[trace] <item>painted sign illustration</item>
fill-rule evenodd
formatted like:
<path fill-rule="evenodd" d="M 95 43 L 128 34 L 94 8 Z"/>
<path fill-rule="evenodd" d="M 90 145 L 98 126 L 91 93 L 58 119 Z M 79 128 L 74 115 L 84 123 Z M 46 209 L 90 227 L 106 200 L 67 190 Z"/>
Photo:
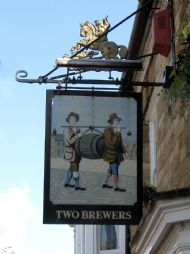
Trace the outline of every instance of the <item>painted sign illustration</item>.
<path fill-rule="evenodd" d="M 141 94 L 131 94 L 127 96 L 121 93 L 111 92 L 95 92 L 73 91 L 62 91 L 62 93 L 52 90 L 47 91 L 46 124 L 45 169 L 44 190 L 44 223 L 104 224 L 136 224 L 140 218 L 142 206 L 141 201 L 141 181 L 142 177 L 141 146 Z"/>

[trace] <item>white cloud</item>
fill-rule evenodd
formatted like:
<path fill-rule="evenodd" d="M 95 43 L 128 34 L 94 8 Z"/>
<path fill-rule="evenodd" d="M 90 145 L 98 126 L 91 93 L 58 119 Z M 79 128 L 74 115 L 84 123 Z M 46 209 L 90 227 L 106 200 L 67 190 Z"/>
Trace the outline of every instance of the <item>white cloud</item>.
<path fill-rule="evenodd" d="M 74 234 L 73 229 L 67 225 L 42 225 L 42 214 L 41 209 L 34 205 L 30 198 L 30 194 L 29 189 L 27 184 L 24 184 L 19 187 L 13 187 L 8 189 L 4 192 L 0 194 L 0 254 L 5 252 L 1 251 L 5 248 L 7 249 L 5 254 L 32 254 L 34 253 L 39 254 L 44 253 L 48 254 L 57 253 L 61 253 L 74 254 Z M 7 248 L 10 246 L 12 248 Z"/>
<path fill-rule="evenodd" d="M 21 187 L 17 188 L 14 187 L 7 190 L 3 193 L 0 193 L 0 202 L 1 206 L 0 213 L 0 248 L 3 248 L 7 246 L 11 246 L 16 249 L 20 247 L 24 241 L 24 237 L 26 229 L 31 220 L 34 216 L 36 214 L 36 210 L 29 197 L 29 190 L 27 184 L 23 184 Z"/>

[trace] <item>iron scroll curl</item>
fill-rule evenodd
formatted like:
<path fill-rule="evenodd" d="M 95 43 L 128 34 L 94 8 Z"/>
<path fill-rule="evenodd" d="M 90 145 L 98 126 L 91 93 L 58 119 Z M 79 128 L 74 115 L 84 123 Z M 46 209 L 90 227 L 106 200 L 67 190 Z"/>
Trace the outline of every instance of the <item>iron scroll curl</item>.
<path fill-rule="evenodd" d="M 27 71 L 23 70 L 19 70 L 18 72 L 17 70 L 15 77 L 16 77 L 16 81 L 17 81 L 21 82 L 22 78 L 26 78 L 28 75 Z"/>
<path fill-rule="evenodd" d="M 17 70 L 15 77 L 16 81 L 24 83 L 42 83 L 42 79 L 38 78 L 39 79 L 28 79 L 26 78 L 28 75 L 27 71 L 23 70 L 19 70 L 18 72 Z"/>

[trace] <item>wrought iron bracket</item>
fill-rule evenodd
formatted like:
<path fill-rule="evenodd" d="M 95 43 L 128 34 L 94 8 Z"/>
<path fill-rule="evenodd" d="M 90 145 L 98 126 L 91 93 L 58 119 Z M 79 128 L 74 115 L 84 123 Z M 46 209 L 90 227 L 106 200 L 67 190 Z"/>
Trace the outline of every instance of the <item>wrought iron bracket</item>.
<path fill-rule="evenodd" d="M 48 84 L 46 83 L 54 84 L 58 84 L 57 89 L 64 89 L 64 88 L 68 89 L 68 83 L 73 85 L 77 84 L 90 85 L 96 85 L 100 89 L 97 85 L 104 85 L 121 86 L 123 83 L 123 79 L 119 80 L 118 78 L 114 79 L 111 75 L 111 71 L 125 71 L 128 69 L 138 70 L 142 70 L 142 62 L 139 60 L 115 60 L 93 59 L 69 59 L 61 58 L 56 60 L 56 69 L 61 68 L 67 68 L 67 73 L 62 75 L 52 77 L 44 76 L 40 76 L 36 79 L 27 79 L 28 73 L 24 70 L 17 71 L 16 76 L 16 81 L 24 83 L 28 83 L 32 84 L 36 83 L 41 84 Z M 96 79 L 82 79 L 81 73 L 90 71 L 108 71 L 109 75 L 108 80 Z M 79 75 L 77 78 L 74 76 Z M 103 86 L 101 89 L 104 89 Z M 65 86 L 61 85 L 65 84 Z"/>
<path fill-rule="evenodd" d="M 65 77 L 62 79 L 55 79 L 47 78 L 40 77 L 36 79 L 30 79 L 26 78 L 27 76 L 27 72 L 23 70 L 21 70 L 16 73 L 16 79 L 17 81 L 22 83 L 37 84 L 57 84 L 56 88 L 62 90 L 60 89 L 73 90 L 73 89 L 80 90 L 92 90 L 90 89 L 97 90 L 121 90 L 121 85 L 123 85 L 123 79 L 119 80 L 118 78 L 114 79 L 104 80 L 84 79 L 78 78 L 78 79 L 74 77 L 73 78 Z M 146 87 L 159 87 L 168 88 L 170 85 L 171 81 L 169 77 L 169 72 L 171 68 L 167 67 L 166 66 L 165 77 L 165 82 L 143 82 L 131 81 L 126 83 L 124 87 L 133 87 L 137 86 Z M 84 86 L 77 87 L 74 85 L 79 84 Z M 68 84 L 73 85 L 75 86 L 68 86 Z M 94 85 L 93 87 L 89 85 Z M 108 86 L 112 86 L 111 88 Z"/>
<path fill-rule="evenodd" d="M 120 85 L 124 82 L 122 80 L 111 78 L 109 80 L 87 79 L 82 79 L 82 77 L 74 78 L 76 77 L 71 78 L 64 75 L 61 75 L 65 77 L 62 79 L 57 79 L 45 77 L 45 78 L 41 76 L 35 79 L 31 79 L 27 78 L 28 74 L 25 70 L 21 70 L 16 72 L 16 81 L 23 83 L 35 84 L 74 84 L 72 85 L 79 84 L 94 84 L 99 85 L 103 84 L 108 85 Z"/>
<path fill-rule="evenodd" d="M 39 77 L 35 79 L 31 79 L 27 78 L 28 74 L 25 70 L 20 70 L 16 72 L 16 81 L 23 83 L 36 84 L 57 84 L 57 89 L 84 89 L 113 90 L 121 90 L 123 86 L 124 80 L 119 78 L 114 79 L 111 75 L 111 71 L 124 72 L 130 69 L 136 71 L 140 71 L 143 69 L 142 62 L 138 59 L 154 55 L 157 53 L 153 53 L 142 56 L 135 60 L 117 59 L 109 59 L 89 58 L 85 58 L 79 59 L 76 57 L 86 49 L 87 49 L 94 43 L 98 41 L 130 18 L 144 9 L 148 8 L 152 9 L 152 0 L 145 0 L 142 4 L 137 10 L 104 33 L 99 36 L 93 41 L 86 45 L 75 53 L 70 57 L 57 58 L 55 67 L 45 75 Z M 82 79 L 81 73 L 90 71 L 108 71 L 109 75 L 108 80 L 96 79 Z M 142 86 L 146 87 L 151 86 L 165 86 L 165 83 L 141 82 L 131 82 L 126 84 L 129 87 L 138 86 Z M 61 67 L 67 68 L 66 74 L 55 76 L 50 77 L 51 74 Z M 76 88 L 75 84 L 80 84 L 85 86 Z M 90 85 L 94 85 L 97 87 L 89 88 Z M 105 86 L 107 85 L 113 86 L 110 88 Z M 68 88 L 68 84 L 74 85 L 69 87 Z M 79 75 L 77 79 L 75 75 Z M 102 85 L 102 87 L 99 86 Z"/>

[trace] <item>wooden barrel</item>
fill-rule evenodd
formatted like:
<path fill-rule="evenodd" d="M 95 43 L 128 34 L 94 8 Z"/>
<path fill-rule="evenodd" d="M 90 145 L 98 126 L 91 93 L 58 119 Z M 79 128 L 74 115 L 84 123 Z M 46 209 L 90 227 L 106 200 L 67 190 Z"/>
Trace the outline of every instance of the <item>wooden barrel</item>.
<path fill-rule="evenodd" d="M 84 135 L 76 141 L 75 146 L 76 152 L 82 157 L 89 159 L 98 159 L 102 158 L 102 155 L 105 148 L 105 145 L 103 135 L 91 133 Z"/>

